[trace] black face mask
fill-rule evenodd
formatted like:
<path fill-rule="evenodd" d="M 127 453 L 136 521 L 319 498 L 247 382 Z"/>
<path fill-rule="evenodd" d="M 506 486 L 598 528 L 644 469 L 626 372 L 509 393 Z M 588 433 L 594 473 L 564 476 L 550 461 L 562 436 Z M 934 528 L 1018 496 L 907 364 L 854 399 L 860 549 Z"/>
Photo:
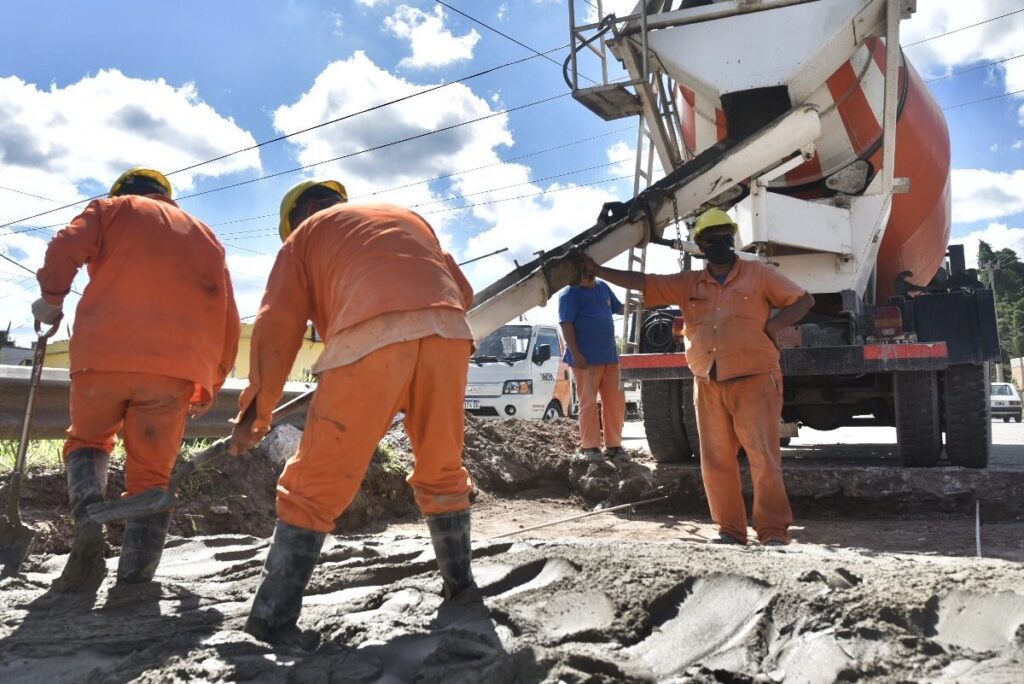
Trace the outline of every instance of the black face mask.
<path fill-rule="evenodd" d="M 734 238 L 730 235 L 712 238 L 706 241 L 702 249 L 703 254 L 710 263 L 717 265 L 725 265 L 731 263 L 734 258 Z"/>

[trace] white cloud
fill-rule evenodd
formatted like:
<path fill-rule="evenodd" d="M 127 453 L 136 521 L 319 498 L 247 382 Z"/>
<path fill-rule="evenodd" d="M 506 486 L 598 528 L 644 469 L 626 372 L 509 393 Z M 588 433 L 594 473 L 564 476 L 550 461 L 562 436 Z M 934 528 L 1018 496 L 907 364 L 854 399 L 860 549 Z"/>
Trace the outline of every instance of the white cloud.
<path fill-rule="evenodd" d="M 413 54 L 401 60 L 400 66 L 412 68 L 436 68 L 472 58 L 474 48 L 481 36 L 475 29 L 462 36 L 455 36 L 444 26 L 445 18 L 444 8 L 437 4 L 431 14 L 407 5 L 401 5 L 384 22 L 384 26 L 396 36 L 408 40 Z"/>
<path fill-rule="evenodd" d="M 105 188 L 129 166 L 144 165 L 167 171 L 193 164 L 256 143 L 252 135 L 202 101 L 193 83 L 175 87 L 164 81 L 129 78 L 117 70 L 104 70 L 62 88 L 52 85 L 44 90 L 15 76 L 0 78 L 0 170 L 0 184 L 63 202 L 76 201 Z M 216 176 L 237 171 L 260 168 L 259 152 L 254 150 L 170 178 L 178 191 L 191 189 L 197 176 Z M 54 207 L 54 203 L 6 191 L 0 210 L 0 223 Z M 49 223 L 69 220 L 78 210 L 70 210 L 44 219 Z"/>
<path fill-rule="evenodd" d="M 364 6 L 372 8 L 380 5 L 384 5 L 388 4 L 393 0 L 356 0 L 358 4 L 364 5 Z"/>
<path fill-rule="evenodd" d="M 1024 44 L 1024 14 L 1016 14 L 960 31 L 916 45 L 910 44 L 1021 9 L 1020 0 L 985 0 L 966 2 L 959 0 L 932 0 L 917 3 L 917 10 L 912 19 L 901 24 L 901 41 L 910 59 L 921 72 L 934 76 L 946 75 L 964 66 L 1010 58 L 1020 53 L 1020 46 Z M 1015 59 L 991 67 L 992 73 L 1002 79 L 1006 93 L 1024 89 L 1024 60 Z"/>
<path fill-rule="evenodd" d="M 620 18 L 630 15 L 638 5 L 637 0 L 605 0 L 602 4 L 603 15 L 598 17 L 596 3 L 576 3 L 577 8 L 583 5 L 585 13 L 584 23 L 595 23 L 601 18 L 613 13 Z M 582 23 L 578 19 L 576 23 Z"/>
<path fill-rule="evenodd" d="M 964 245 L 966 264 L 968 268 L 976 268 L 979 245 L 979 241 L 984 241 L 995 251 L 1005 248 L 1013 249 L 1019 255 L 1024 256 L 1024 228 L 1018 227 L 1011 227 L 1003 223 L 990 223 L 986 228 L 972 232 L 966 235 L 952 238 L 951 243 Z"/>
<path fill-rule="evenodd" d="M 998 143 L 992 143 L 989 148 L 991 152 L 996 152 L 1000 149 Z"/>
<path fill-rule="evenodd" d="M 1017 150 L 1021 149 L 1024 145 L 1024 141 L 1020 140 L 1016 140 L 1011 146 L 1012 151 L 1013 150 Z"/>
<path fill-rule="evenodd" d="M 335 177 L 345 183 L 353 200 L 388 201 L 407 207 L 441 199 L 445 195 L 418 181 L 498 162 L 497 148 L 513 144 L 506 114 L 486 120 L 316 167 L 312 172 L 321 177 Z M 451 84 L 441 89 L 289 140 L 298 147 L 299 161 L 305 165 L 404 139 L 495 113 L 487 101 L 462 84 Z M 306 93 L 294 103 L 274 111 L 274 125 L 283 132 L 307 126 L 310 121 L 319 121 L 375 106 L 402 96 L 426 90 L 435 84 L 415 84 L 378 67 L 363 52 L 357 52 L 350 59 L 329 64 Z M 429 217 L 444 242 L 444 226 L 456 217 L 450 213 Z M 392 192 L 388 189 L 408 184 L 416 184 Z M 489 169 L 483 176 L 503 175 Z M 463 194 L 457 190 L 446 195 Z"/>
<path fill-rule="evenodd" d="M 1024 169 L 1007 172 L 998 172 L 981 169 L 954 169 L 952 173 L 952 200 L 953 222 L 958 223 L 970 223 L 1001 218 L 1024 212 Z"/>

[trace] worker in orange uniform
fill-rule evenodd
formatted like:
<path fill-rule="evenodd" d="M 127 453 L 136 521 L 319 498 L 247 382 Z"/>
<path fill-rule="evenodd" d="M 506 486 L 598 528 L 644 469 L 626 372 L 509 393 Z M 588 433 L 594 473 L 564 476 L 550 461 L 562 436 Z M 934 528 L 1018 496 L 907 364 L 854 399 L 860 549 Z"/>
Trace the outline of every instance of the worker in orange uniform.
<path fill-rule="evenodd" d="M 720 526 L 716 543 L 745 544 L 747 540 L 747 516 L 742 493 L 738 453 L 742 446 L 748 457 L 754 489 L 753 524 L 762 545 L 788 545 L 792 515 L 782 475 L 779 432 L 782 404 L 782 383 L 777 336 L 782 329 L 798 323 L 814 304 L 812 295 L 765 263 L 739 260 L 734 251 L 734 236 L 738 227 L 724 211 L 712 209 L 698 217 L 694 239 L 707 260 L 706 269 L 670 275 L 649 275 L 600 267 L 587 258 L 586 270 L 624 288 L 643 291 L 647 306 L 671 304 L 682 309 L 687 343 L 686 361 L 695 378 L 695 400 L 701 452 L 702 474 L 713 520 Z"/>
<path fill-rule="evenodd" d="M 443 251 L 430 225 L 412 211 L 385 204 L 348 205 L 345 187 L 335 180 L 299 182 L 281 202 L 280 234 L 284 242 L 271 273 L 253 331 L 249 384 L 240 399 L 240 415 L 232 436 L 231 453 L 245 452 L 269 430 L 270 417 L 311 319 L 326 345 L 313 370 L 319 380 L 298 452 L 288 460 L 277 487 L 278 524 L 245 630 L 264 641 L 309 646 L 308 636 L 296 628 L 303 591 L 310 578 L 326 535 L 357 493 L 375 448 L 400 411 L 415 454 L 415 468 L 409 479 L 419 508 L 426 517 L 446 595 L 453 596 L 474 585 L 470 564 L 470 476 L 462 464 L 464 429 L 464 394 L 473 337 L 465 315 L 473 300 L 472 288 L 451 256 Z"/>
<path fill-rule="evenodd" d="M 199 415 L 208 409 L 234 363 L 241 328 L 223 248 L 210 228 L 178 207 L 172 199 L 171 183 L 158 171 L 136 167 L 119 176 L 106 199 L 95 200 L 49 243 L 43 267 L 36 273 L 43 296 L 31 305 L 35 319 L 45 324 L 61 316 L 63 302 L 80 267 L 86 264 L 90 280 L 77 307 L 74 331 L 70 340 L 70 425 L 64 451 L 75 532 L 70 558 L 54 588 L 59 591 L 95 591 L 105 576 L 103 525 L 90 521 L 84 510 L 105 496 L 109 455 L 121 431 L 125 448 L 126 496 L 156 487 L 167 487 L 189 413 Z M 131 583 L 151 581 L 160 560 L 171 515 L 168 511 L 130 520 L 126 525 L 117 572 L 117 582 Z"/>

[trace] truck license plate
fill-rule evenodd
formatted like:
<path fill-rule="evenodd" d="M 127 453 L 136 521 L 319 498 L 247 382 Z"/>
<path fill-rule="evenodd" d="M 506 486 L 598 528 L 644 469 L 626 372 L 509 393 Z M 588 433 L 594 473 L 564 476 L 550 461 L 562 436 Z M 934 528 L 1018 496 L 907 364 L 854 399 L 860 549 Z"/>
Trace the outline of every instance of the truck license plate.
<path fill-rule="evenodd" d="M 480 405 L 479 400 L 470 400 L 468 399 L 464 401 L 464 409 L 468 410 L 471 409 L 479 409 Z"/>

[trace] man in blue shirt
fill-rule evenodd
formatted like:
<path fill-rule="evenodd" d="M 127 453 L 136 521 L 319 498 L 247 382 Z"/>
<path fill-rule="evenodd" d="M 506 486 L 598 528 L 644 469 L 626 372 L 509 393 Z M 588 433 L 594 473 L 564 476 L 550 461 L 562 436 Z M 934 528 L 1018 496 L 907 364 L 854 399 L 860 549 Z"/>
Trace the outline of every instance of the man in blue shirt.
<path fill-rule="evenodd" d="M 625 460 L 629 457 L 620 446 L 625 413 L 625 398 L 621 386 L 618 358 L 612 314 L 622 314 L 623 306 L 607 284 L 587 276 L 578 285 L 567 288 L 559 298 L 559 313 L 563 335 L 567 343 L 566 361 L 574 370 L 579 401 L 579 421 L 583 456 L 589 460 L 601 459 L 601 426 L 603 421 L 605 450 L 604 457 Z M 598 394 L 601 402 L 601 423 L 598 418 Z"/>

